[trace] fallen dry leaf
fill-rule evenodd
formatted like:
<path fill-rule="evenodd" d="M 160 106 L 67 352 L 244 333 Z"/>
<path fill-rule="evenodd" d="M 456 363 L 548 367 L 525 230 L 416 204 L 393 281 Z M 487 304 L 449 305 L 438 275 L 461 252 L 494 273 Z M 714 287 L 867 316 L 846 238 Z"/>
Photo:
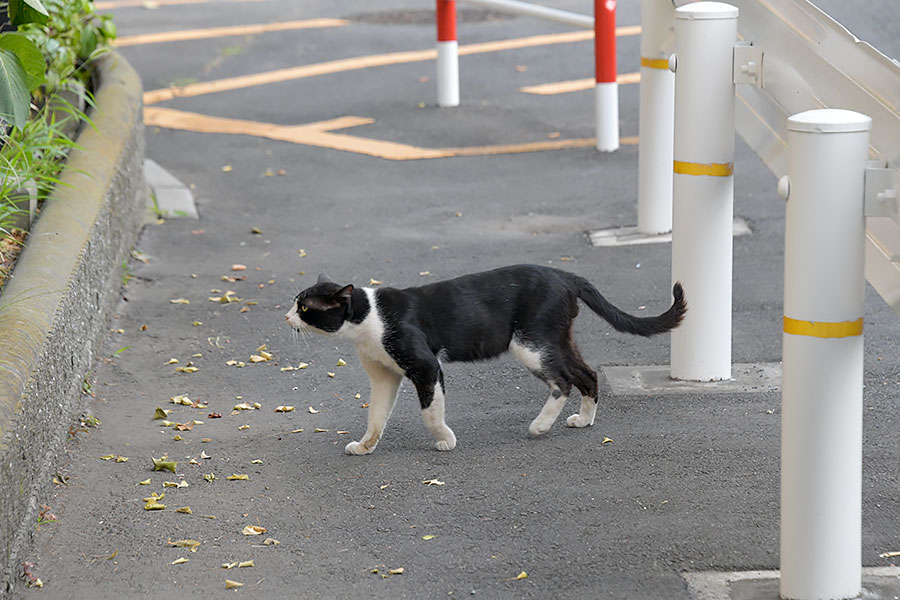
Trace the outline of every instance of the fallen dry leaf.
<path fill-rule="evenodd" d="M 404 573 L 404 568 L 402 567 L 398 567 L 400 568 L 391 569 L 389 570 L 389 574 L 394 575 L 399 575 Z"/>
<path fill-rule="evenodd" d="M 321 428 L 316 428 L 315 430 L 314 428 L 314 433 L 322 433 L 327 432 L 330 430 Z"/>
<path fill-rule="evenodd" d="M 176 304 L 190 304 L 190 300 L 185 298 L 177 298 L 175 299 L 170 299 L 169 303 Z"/>
<path fill-rule="evenodd" d="M 251 464 L 263 464 L 263 460 L 259 459 L 250 460 Z"/>
<path fill-rule="evenodd" d="M 431 479 L 429 480 L 424 480 L 422 483 L 426 485 L 435 486 L 442 486 L 446 483 L 437 479 Z"/>
<path fill-rule="evenodd" d="M 608 437 L 604 437 L 601 443 L 602 444 L 614 443 L 612 439 Z"/>
<path fill-rule="evenodd" d="M 229 563 L 223 563 L 220 567 L 227 570 L 230 569 L 237 567 L 239 563 L 237 562 L 233 562 Z"/>
<path fill-rule="evenodd" d="M 179 482 L 165 481 L 162 484 L 164 488 L 184 488 L 189 487 L 189 483 L 183 480 Z"/>
<path fill-rule="evenodd" d="M 241 431 L 246 430 L 250 428 L 250 426 L 249 424 L 245 424 L 240 426 L 237 429 Z"/>
<path fill-rule="evenodd" d="M 149 485 L 151 484 L 151 480 L 149 477 L 148 479 L 138 482 L 138 485 Z"/>
<path fill-rule="evenodd" d="M 518 580 L 526 579 L 528 576 L 526 572 L 524 571 L 522 571 L 513 579 Z"/>
<path fill-rule="evenodd" d="M 170 411 L 165 410 L 159 407 L 157 407 L 152 418 L 154 420 L 166 419 Z"/>
<path fill-rule="evenodd" d="M 150 500 L 144 505 L 144 510 L 148 511 L 157 510 L 164 510 L 166 507 L 166 505 L 162 504 L 155 500 Z"/>
<path fill-rule="evenodd" d="M 174 358 L 170 358 L 166 364 L 172 365 L 170 364 L 176 364 L 180 362 L 178 359 Z"/>
<path fill-rule="evenodd" d="M 186 366 L 176 367 L 175 371 L 178 372 L 191 374 L 199 371 L 198 367 L 190 365 Z"/>
<path fill-rule="evenodd" d="M 339 358 L 336 364 L 337 367 L 342 367 L 347 365 L 347 363 L 341 358 Z"/>
<path fill-rule="evenodd" d="M 175 509 L 176 514 L 177 513 L 186 514 L 192 514 L 192 512 L 189 506 L 186 506 Z"/>
<path fill-rule="evenodd" d="M 187 406 L 191 406 L 195 403 L 186 395 L 177 395 L 170 398 L 170 402 L 174 404 Z"/>
<path fill-rule="evenodd" d="M 212 419 L 221 418 L 222 418 L 222 415 L 218 413 L 213 412 L 208 414 L 208 418 Z"/>
<path fill-rule="evenodd" d="M 247 525 L 242 529 L 242 534 L 246 536 L 260 535 L 267 532 L 267 529 L 263 527 L 254 525 Z"/>
<path fill-rule="evenodd" d="M 226 579 L 225 584 L 225 589 L 233 589 L 241 587 L 245 584 L 231 580 Z"/>
<path fill-rule="evenodd" d="M 206 481 L 210 482 L 215 481 L 216 477 L 214 473 L 210 473 L 208 474 L 204 474 L 203 477 Z"/>
<path fill-rule="evenodd" d="M 375 278 L 370 278 L 370 280 L 369 284 L 374 286 L 375 285 L 380 285 L 384 282 L 377 280 L 373 279 Z"/>
<path fill-rule="evenodd" d="M 426 541 L 434 539 L 437 536 L 433 535 L 429 535 L 431 534 L 422 536 L 422 539 Z"/>
<path fill-rule="evenodd" d="M 311 414 L 316 414 L 320 411 L 316 409 L 315 408 L 311 406 L 309 407 L 308 408 L 308 412 Z"/>
<path fill-rule="evenodd" d="M 291 412 L 295 410 L 295 406 L 285 406 L 281 405 L 275 408 L 275 412 L 279 412 L 284 413 Z"/>
<path fill-rule="evenodd" d="M 156 471 L 166 470 L 170 471 L 174 473 L 178 462 L 168 460 L 167 457 L 164 457 L 159 459 L 152 459 L 153 463 L 153 470 Z"/>
<path fill-rule="evenodd" d="M 194 424 L 195 423 L 192 422 L 188 423 L 176 423 L 175 428 L 178 431 L 191 431 L 193 428 Z"/>
<path fill-rule="evenodd" d="M 181 539 L 183 540 L 170 541 L 172 540 L 167 541 L 167 544 L 172 547 L 186 548 L 192 551 L 196 551 L 197 548 L 201 545 L 200 541 L 192 539 Z"/>
<path fill-rule="evenodd" d="M 280 544 L 280 541 L 277 540 L 273 538 L 266 538 L 262 543 L 263 545 L 268 546 L 276 546 Z"/>
<path fill-rule="evenodd" d="M 238 567 L 241 568 L 254 567 L 254 561 L 255 560 L 251 559 L 246 561 L 242 561 L 238 563 Z"/>
<path fill-rule="evenodd" d="M 232 271 L 244 271 L 247 269 L 246 265 L 240 264 L 233 264 L 231 268 Z"/>
<path fill-rule="evenodd" d="M 249 480 L 249 476 L 246 474 L 234 474 L 225 478 L 228 480 Z"/>
<path fill-rule="evenodd" d="M 879 557 L 884 558 L 892 558 L 900 556 L 900 551 L 889 551 L 891 552 L 887 552 L 880 554 L 879 553 Z"/>
<path fill-rule="evenodd" d="M 189 559 L 187 558 L 182 557 L 177 559 L 170 564 L 172 565 L 176 565 L 183 564 L 189 562 Z"/>

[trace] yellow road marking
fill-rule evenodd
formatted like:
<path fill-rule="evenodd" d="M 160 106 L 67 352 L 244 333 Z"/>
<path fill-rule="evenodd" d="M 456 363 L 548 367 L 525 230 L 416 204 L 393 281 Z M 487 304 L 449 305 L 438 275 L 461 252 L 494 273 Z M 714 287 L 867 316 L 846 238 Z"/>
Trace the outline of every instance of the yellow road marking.
<path fill-rule="evenodd" d="M 278 22 L 274 23 L 186 30 L 154 33 L 121 37 L 113 40 L 113 46 L 120 47 L 145 44 L 193 40 L 246 35 L 292 30 L 316 28 L 347 26 L 350 22 L 342 19 L 322 18 L 305 20 Z"/>
<path fill-rule="evenodd" d="M 181 5 L 188 4 L 205 4 L 215 1 L 213 0 L 109 0 L 95 2 L 94 6 L 96 10 L 111 10 L 119 8 L 169 6 Z M 268 0 L 214 0 L 219 2 L 264 2 Z"/>
<path fill-rule="evenodd" d="M 674 173 L 696 176 L 708 176 L 725 177 L 733 175 L 734 170 L 733 163 L 696 163 L 674 160 Z"/>
<path fill-rule="evenodd" d="M 518 153 L 589 147 L 596 144 L 595 138 L 580 138 L 564 140 L 553 140 L 515 144 L 431 149 L 401 143 L 371 139 L 332 131 L 374 123 L 374 119 L 350 116 L 296 126 L 288 126 L 244 120 L 216 117 L 161 107 L 144 107 L 144 125 L 196 132 L 247 135 L 300 144 L 345 151 L 392 160 L 411 160 Z M 635 136 L 620 139 L 621 144 L 633 145 L 638 141 Z"/>
<path fill-rule="evenodd" d="M 819 322 L 799 320 L 794 319 L 784 316 L 784 332 L 795 335 L 799 335 L 823 338 L 839 338 L 859 336 L 863 333 L 863 317 L 854 321 L 838 322 Z"/>
<path fill-rule="evenodd" d="M 586 78 L 584 79 L 572 80 L 527 86 L 520 88 L 521 92 L 540 95 L 552 95 L 593 89 L 596 85 L 595 78 Z M 620 85 L 639 83 L 640 79 L 640 72 L 618 74 L 616 82 Z"/>
<path fill-rule="evenodd" d="M 374 67 L 423 61 L 436 59 L 436 49 L 404 51 L 356 57 L 281 69 L 259 73 L 148 91 L 144 95 L 144 105 L 151 105 L 178 97 L 190 97 L 327 74 Z M 567 33 L 540 35 L 466 45 L 459 47 L 459 55 L 467 55 L 536 46 L 582 41 L 592 39 L 593 32 L 576 31 Z M 617 28 L 617 35 L 637 35 L 640 31 L 640 26 Z"/>

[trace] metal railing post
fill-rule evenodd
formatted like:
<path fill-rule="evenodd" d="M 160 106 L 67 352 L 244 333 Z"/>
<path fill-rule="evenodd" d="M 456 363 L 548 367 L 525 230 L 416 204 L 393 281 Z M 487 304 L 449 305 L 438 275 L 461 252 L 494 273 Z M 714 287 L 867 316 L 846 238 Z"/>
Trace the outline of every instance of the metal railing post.
<path fill-rule="evenodd" d="M 671 376 L 676 379 L 700 381 L 726 380 L 731 378 L 734 117 L 733 50 L 736 42 L 738 9 L 732 5 L 716 2 L 696 2 L 675 10 L 676 45 L 672 260 L 673 281 L 682 281 L 691 306 L 683 323 L 671 336 Z"/>
<path fill-rule="evenodd" d="M 594 0 L 595 60 L 596 85 L 595 91 L 596 146 L 599 151 L 610 152 L 619 148 L 618 87 L 616 80 L 617 69 L 616 60 L 616 41 L 615 22 L 616 0 Z"/>
<path fill-rule="evenodd" d="M 781 597 L 790 600 L 854 598 L 861 593 L 861 545 L 863 341 L 865 223 L 864 212 L 864 180 L 868 157 L 870 117 L 847 110 L 826 109 L 803 112 L 788 118 L 788 176 L 779 181 L 779 191 L 787 200 L 785 241 L 781 493 Z"/>
<path fill-rule="evenodd" d="M 671 0 L 643 0 L 641 6 L 641 58 L 639 98 L 638 221 L 638 231 L 643 234 L 653 235 L 670 232 L 672 228 L 672 174 L 674 122 L 674 75 L 669 69 L 666 45 L 672 35 L 675 17 Z"/>
<path fill-rule="evenodd" d="M 459 105 L 460 101 L 459 85 L 458 46 L 456 26 L 456 5 L 455 0 L 436 0 L 437 50 L 436 70 L 438 105 L 442 107 L 454 107 Z"/>

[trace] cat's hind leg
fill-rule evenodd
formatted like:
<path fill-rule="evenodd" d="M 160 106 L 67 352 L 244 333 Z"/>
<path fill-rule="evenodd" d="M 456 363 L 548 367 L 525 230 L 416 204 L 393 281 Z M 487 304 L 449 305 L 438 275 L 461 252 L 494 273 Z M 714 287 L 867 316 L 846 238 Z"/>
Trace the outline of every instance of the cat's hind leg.
<path fill-rule="evenodd" d="M 381 437 L 387 421 L 394 407 L 402 379 L 401 375 L 376 362 L 361 357 L 361 361 L 370 378 L 371 396 L 369 403 L 367 431 L 359 441 L 351 442 L 345 446 L 345 453 L 353 455 L 362 455 L 371 453 L 375 448 Z"/>
<path fill-rule="evenodd" d="M 597 411 L 598 382 L 596 372 L 585 364 L 573 345 L 573 354 L 570 365 L 574 375 L 575 383 L 582 395 L 581 407 L 579 412 L 568 417 L 566 423 L 568 427 L 581 428 L 593 425 Z"/>
<path fill-rule="evenodd" d="M 550 394 L 538 416 L 532 421 L 529 427 L 529 432 L 533 435 L 537 436 L 546 433 L 553 424 L 562 410 L 567 400 L 571 385 L 565 383 L 563 388 L 553 382 L 549 382 L 550 388 Z"/>

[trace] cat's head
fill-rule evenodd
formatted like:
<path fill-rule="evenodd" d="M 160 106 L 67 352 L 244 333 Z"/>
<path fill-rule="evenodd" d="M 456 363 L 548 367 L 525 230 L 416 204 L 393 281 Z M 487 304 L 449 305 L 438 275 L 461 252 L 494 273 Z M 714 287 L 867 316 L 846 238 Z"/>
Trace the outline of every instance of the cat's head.
<path fill-rule="evenodd" d="M 351 314 L 351 297 L 354 289 L 353 285 L 340 285 L 329 280 L 327 276 L 320 275 L 316 284 L 302 291 L 295 297 L 293 305 L 285 317 L 290 326 L 299 331 L 306 331 L 323 334 L 333 334 L 338 331 Z"/>

